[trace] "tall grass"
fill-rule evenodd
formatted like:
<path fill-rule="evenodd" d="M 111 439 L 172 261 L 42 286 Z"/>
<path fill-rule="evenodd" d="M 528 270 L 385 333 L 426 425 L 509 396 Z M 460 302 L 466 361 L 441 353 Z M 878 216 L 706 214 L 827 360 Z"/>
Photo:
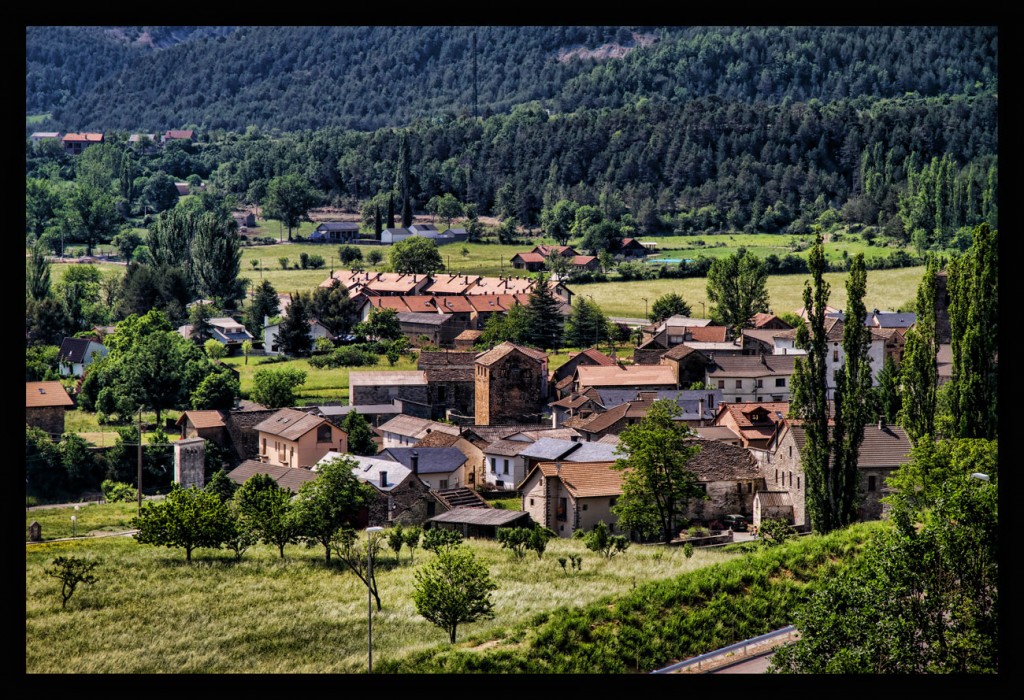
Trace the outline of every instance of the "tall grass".
<path fill-rule="evenodd" d="M 192 566 L 185 564 L 183 551 L 139 545 L 130 537 L 110 537 L 29 545 L 26 552 L 26 667 L 29 673 L 363 673 L 366 667 L 366 588 L 341 566 L 324 566 L 322 550 L 288 545 L 284 561 L 273 547 L 259 545 L 247 551 L 239 563 L 225 550 L 197 550 Z M 468 542 L 500 587 L 493 594 L 496 617 L 459 627 L 458 643 L 474 644 L 509 635 L 526 621 L 542 619 L 558 608 L 569 608 L 613 594 L 623 594 L 647 581 L 672 577 L 737 557 L 733 554 L 700 550 L 688 561 L 680 548 L 636 547 L 608 561 L 584 549 L 579 541 L 552 540 L 542 560 L 532 555 L 517 563 L 494 541 L 472 540 Z M 373 618 L 374 663 L 403 662 L 412 655 L 448 646 L 446 634 L 417 614 L 412 597 L 415 570 L 435 555 L 418 548 L 413 563 L 404 549 L 398 564 L 390 550 L 380 554 L 376 567 L 384 609 Z M 101 560 L 97 584 L 81 587 L 62 612 L 58 582 L 42 572 L 59 555 Z M 556 558 L 575 552 L 583 556 L 583 571 L 574 576 L 564 574 Z"/>

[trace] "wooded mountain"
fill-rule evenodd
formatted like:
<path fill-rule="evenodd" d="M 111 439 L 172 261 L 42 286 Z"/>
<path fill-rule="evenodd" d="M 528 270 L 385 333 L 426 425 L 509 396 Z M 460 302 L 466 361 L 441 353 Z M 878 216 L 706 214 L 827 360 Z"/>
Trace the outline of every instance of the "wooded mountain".
<path fill-rule="evenodd" d="M 575 112 L 582 108 L 623 106 L 644 98 L 676 102 L 708 95 L 743 103 L 847 99 L 861 96 L 886 97 L 995 93 L 997 34 L 996 27 L 506 27 L 258 27 L 153 27 L 137 28 L 35 27 L 27 29 L 27 113 L 52 112 L 52 120 L 34 128 L 156 131 L 187 126 L 240 131 L 251 125 L 286 131 L 332 126 L 362 130 L 408 125 L 414 119 L 474 114 L 474 94 L 478 115 L 505 112 L 530 100 L 553 112 Z"/>

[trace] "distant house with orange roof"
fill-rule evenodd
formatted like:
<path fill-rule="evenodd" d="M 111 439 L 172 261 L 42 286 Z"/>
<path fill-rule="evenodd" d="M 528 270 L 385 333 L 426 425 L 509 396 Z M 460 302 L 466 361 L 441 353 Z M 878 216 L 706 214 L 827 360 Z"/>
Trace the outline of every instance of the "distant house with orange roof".
<path fill-rule="evenodd" d="M 763 402 L 761 403 L 723 403 L 718 406 L 714 422 L 714 426 L 727 427 L 739 436 L 743 447 L 765 449 L 774 435 L 781 427 L 789 410 L 789 402 Z"/>
<path fill-rule="evenodd" d="M 66 152 L 71 155 L 78 155 L 88 146 L 98 143 L 103 143 L 104 139 L 104 133 L 83 132 L 85 133 L 69 133 L 64 135 L 61 140 Z"/>
<path fill-rule="evenodd" d="M 64 432 L 65 411 L 69 408 L 74 407 L 74 402 L 62 385 L 59 381 L 40 381 L 36 382 L 26 382 L 26 426 L 41 428 L 55 440 L 59 440 Z"/>
<path fill-rule="evenodd" d="M 227 431 L 223 413 L 216 410 L 191 410 L 183 412 L 176 423 L 180 430 L 182 439 L 193 438 L 203 438 L 224 447 L 227 443 Z"/>
<path fill-rule="evenodd" d="M 164 132 L 164 133 L 161 137 L 161 142 L 164 143 L 176 140 L 195 141 L 196 137 L 194 130 L 176 130 L 172 129 Z"/>
<path fill-rule="evenodd" d="M 793 327 L 775 315 L 770 313 L 762 313 L 758 312 L 751 319 L 751 323 L 755 329 L 777 330 L 785 330 Z"/>

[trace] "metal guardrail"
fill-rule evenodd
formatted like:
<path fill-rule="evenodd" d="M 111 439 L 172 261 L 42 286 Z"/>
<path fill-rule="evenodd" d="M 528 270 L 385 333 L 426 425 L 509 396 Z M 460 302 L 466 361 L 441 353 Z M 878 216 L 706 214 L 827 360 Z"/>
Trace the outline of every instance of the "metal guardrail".
<path fill-rule="evenodd" d="M 795 626 L 790 625 L 786 627 L 703 654 L 651 672 L 653 674 L 677 673 L 694 666 L 699 669 L 706 665 L 710 668 L 718 668 L 723 658 L 736 652 L 743 652 L 737 657 L 736 661 L 766 653 L 775 648 L 778 644 L 769 645 L 763 650 L 752 656 L 749 652 L 751 647 L 762 645 L 775 641 L 781 637 L 790 637 L 798 631 Z"/>

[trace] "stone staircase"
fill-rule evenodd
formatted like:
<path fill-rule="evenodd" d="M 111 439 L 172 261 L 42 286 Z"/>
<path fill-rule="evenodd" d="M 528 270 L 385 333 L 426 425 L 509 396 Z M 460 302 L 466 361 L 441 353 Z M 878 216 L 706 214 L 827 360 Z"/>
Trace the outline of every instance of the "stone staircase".
<path fill-rule="evenodd" d="M 463 487 L 458 488 L 434 491 L 436 496 L 451 508 L 458 507 L 473 507 L 488 508 L 493 507 L 475 491 L 469 488 Z"/>

